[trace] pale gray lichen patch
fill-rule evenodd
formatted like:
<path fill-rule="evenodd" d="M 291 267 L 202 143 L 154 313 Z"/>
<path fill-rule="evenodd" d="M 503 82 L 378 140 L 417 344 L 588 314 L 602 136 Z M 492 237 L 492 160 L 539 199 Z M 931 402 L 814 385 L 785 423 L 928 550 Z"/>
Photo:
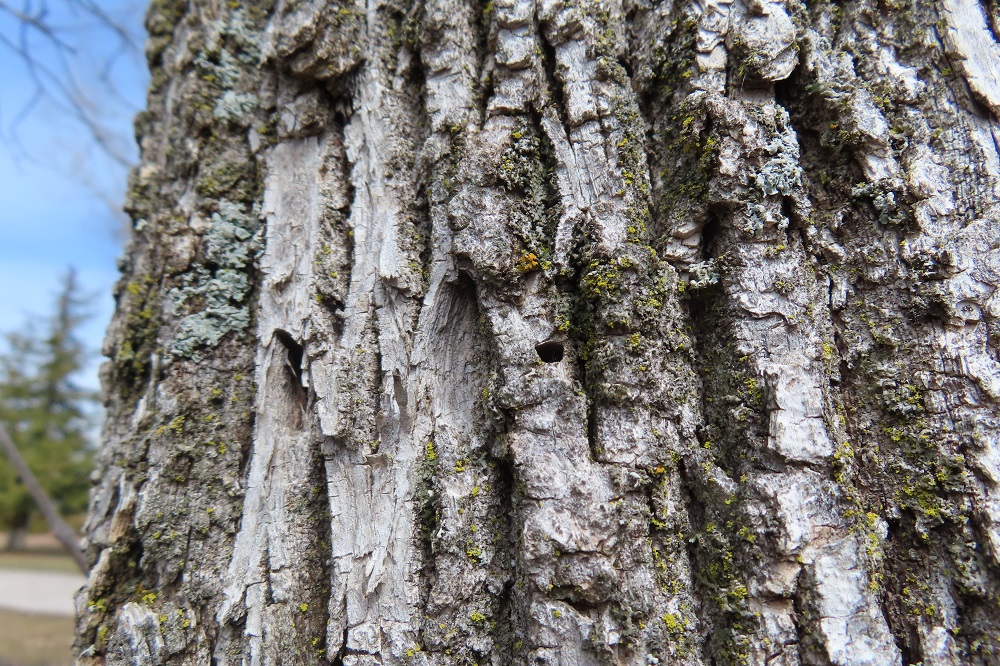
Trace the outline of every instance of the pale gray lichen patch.
<path fill-rule="evenodd" d="M 754 203 L 748 205 L 746 213 L 742 221 L 738 221 L 737 224 L 743 232 L 751 236 L 754 236 L 762 232 L 768 219 L 768 213 L 766 208 L 759 204 Z"/>
<path fill-rule="evenodd" d="M 213 271 L 204 266 L 197 267 L 185 280 L 181 287 L 170 290 L 169 295 L 177 311 L 193 303 L 200 303 L 200 310 L 183 317 L 170 350 L 171 354 L 200 360 L 199 349 L 216 345 L 227 333 L 245 331 L 251 319 L 246 300 L 251 288 L 248 277 L 244 271 L 262 247 L 262 226 L 255 215 L 247 214 L 242 206 L 222 199 L 206 233 L 205 254 L 206 261 L 219 267 Z"/>
<path fill-rule="evenodd" d="M 197 351 L 199 348 L 215 346 L 228 332 L 243 332 L 250 323 L 249 310 L 245 307 L 237 307 L 226 303 L 222 303 L 185 318 L 180 327 L 177 338 L 171 349 L 172 354 L 187 357 L 199 362 L 202 358 Z"/>
<path fill-rule="evenodd" d="M 256 216 L 245 213 L 243 206 L 223 199 L 218 206 L 219 211 L 212 215 L 211 223 L 206 236 L 206 259 L 222 267 L 233 268 L 241 268 L 247 265 L 252 255 L 260 250 L 262 245 L 262 226 Z"/>
<path fill-rule="evenodd" d="M 245 302 L 250 290 L 249 280 L 244 273 L 231 269 L 218 270 L 213 277 L 207 269 L 199 267 L 186 285 L 169 291 L 169 296 L 177 308 L 183 307 L 187 302 L 197 300 L 203 303 L 202 309 L 185 317 L 181 322 L 171 350 L 172 354 L 200 360 L 199 349 L 216 345 L 228 332 L 243 332 L 250 323 L 250 314 Z"/>
<path fill-rule="evenodd" d="M 689 268 L 691 278 L 689 284 L 690 288 L 703 288 L 718 283 L 719 277 L 717 260 L 713 258 L 708 260 L 691 264 Z"/>
<path fill-rule="evenodd" d="M 211 77 L 225 88 L 233 88 L 242 77 L 245 65 L 257 65 L 261 58 L 260 37 L 253 30 L 245 13 L 241 9 L 237 9 L 229 16 L 228 20 L 215 22 L 210 28 L 205 47 L 194 60 L 202 75 Z"/>
<path fill-rule="evenodd" d="M 248 93 L 239 93 L 232 91 L 225 91 L 217 101 L 213 111 L 213 116 L 217 119 L 236 122 L 245 121 L 253 112 L 257 108 L 258 102 L 256 96 Z"/>
<path fill-rule="evenodd" d="M 228 22 L 221 26 L 223 35 L 230 37 L 237 48 L 236 56 L 243 63 L 253 65 L 259 62 L 261 55 L 261 33 L 259 29 L 255 28 L 244 9 L 240 8 L 233 11 Z"/>
<path fill-rule="evenodd" d="M 203 79 L 217 81 L 223 88 L 230 88 L 236 85 L 242 74 L 238 60 L 225 49 L 207 50 L 196 57 L 195 62 Z"/>
<path fill-rule="evenodd" d="M 765 163 L 755 177 L 755 183 L 757 187 L 765 196 L 782 195 L 788 195 L 801 184 L 802 169 L 799 165 L 799 149 L 794 134 L 787 128 L 766 146 L 767 152 L 771 154 L 771 158 Z"/>

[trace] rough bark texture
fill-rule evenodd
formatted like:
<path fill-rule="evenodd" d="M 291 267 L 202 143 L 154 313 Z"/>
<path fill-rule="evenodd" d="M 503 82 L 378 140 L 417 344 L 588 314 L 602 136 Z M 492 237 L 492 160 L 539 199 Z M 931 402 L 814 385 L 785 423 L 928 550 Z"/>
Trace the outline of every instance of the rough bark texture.
<path fill-rule="evenodd" d="M 843 3 L 754 0 L 565 2 L 545 0 L 224 3 L 210 0 L 154 0 L 148 19 L 152 90 L 136 126 L 144 154 L 128 199 L 135 226 L 105 352 L 109 420 L 87 528 L 94 572 L 78 600 L 77 648 L 81 664 L 578 664 L 929 665 L 994 664 L 1000 659 L 1000 295 L 1000 43 L 1000 11 L 994 0 L 861 0 Z"/>

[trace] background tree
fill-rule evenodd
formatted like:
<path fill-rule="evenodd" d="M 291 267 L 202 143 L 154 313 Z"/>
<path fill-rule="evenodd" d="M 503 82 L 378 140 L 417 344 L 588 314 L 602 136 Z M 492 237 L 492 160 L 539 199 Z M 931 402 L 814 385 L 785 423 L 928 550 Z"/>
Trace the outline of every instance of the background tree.
<path fill-rule="evenodd" d="M 78 649 L 85 664 L 717 664 L 993 664 L 1000 654 L 1000 502 L 998 322 L 1000 146 L 996 4 L 962 0 L 576 2 L 515 0 L 232 3 L 156 0 L 149 13 L 150 107 L 136 120 L 143 154 L 127 203 L 135 223 L 106 350 L 108 421 L 87 528 L 94 569 L 79 602 Z"/>
<path fill-rule="evenodd" d="M 89 356 L 78 337 L 79 327 L 85 321 L 88 299 L 81 294 L 74 271 L 69 271 L 64 279 L 52 315 L 42 323 L 32 322 L 23 331 L 6 334 L 8 349 L 0 357 L 0 418 L 28 466 L 64 515 L 81 514 L 86 508 L 93 449 L 92 434 L 96 397 L 93 392 L 82 389 L 76 381 Z M 0 457 L 0 525 L 9 532 L 7 549 L 21 548 L 33 513 L 37 511 L 31 496 L 7 460 Z"/>

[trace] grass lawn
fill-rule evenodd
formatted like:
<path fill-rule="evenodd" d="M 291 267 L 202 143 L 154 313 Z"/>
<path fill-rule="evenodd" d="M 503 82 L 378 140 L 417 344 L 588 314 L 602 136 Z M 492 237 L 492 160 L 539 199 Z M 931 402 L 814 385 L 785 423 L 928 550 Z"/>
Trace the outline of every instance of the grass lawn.
<path fill-rule="evenodd" d="M 50 532 L 28 534 L 26 548 L 22 551 L 9 552 L 3 549 L 7 541 L 7 534 L 0 531 L 0 568 L 63 572 L 80 574 L 79 569 L 60 544 Z M 1 661 L 0 666 L 5 666 Z"/>
<path fill-rule="evenodd" d="M 72 559 L 67 555 L 49 552 L 15 552 L 11 553 L 0 551 L 0 568 L 9 569 L 22 569 L 42 571 L 53 571 L 80 574 L 80 570 Z"/>
<path fill-rule="evenodd" d="M 0 666 L 66 666 L 71 663 L 71 647 L 73 631 L 73 618 L 19 613 L 0 609 Z"/>

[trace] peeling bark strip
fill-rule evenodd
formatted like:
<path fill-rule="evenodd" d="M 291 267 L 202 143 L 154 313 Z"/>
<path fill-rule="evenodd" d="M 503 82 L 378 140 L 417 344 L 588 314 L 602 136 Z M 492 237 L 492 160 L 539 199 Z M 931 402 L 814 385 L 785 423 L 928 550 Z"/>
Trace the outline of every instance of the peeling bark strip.
<path fill-rule="evenodd" d="M 1000 183 L 1000 16 L 995 2 L 688 0 L 669 2 L 458 1 L 217 3 L 155 0 L 147 19 L 152 92 L 136 124 L 144 155 L 128 198 L 136 229 L 122 270 L 104 370 L 109 416 L 87 528 L 91 578 L 77 599 L 79 664 L 510 664 L 987 665 L 1000 661 Z"/>

